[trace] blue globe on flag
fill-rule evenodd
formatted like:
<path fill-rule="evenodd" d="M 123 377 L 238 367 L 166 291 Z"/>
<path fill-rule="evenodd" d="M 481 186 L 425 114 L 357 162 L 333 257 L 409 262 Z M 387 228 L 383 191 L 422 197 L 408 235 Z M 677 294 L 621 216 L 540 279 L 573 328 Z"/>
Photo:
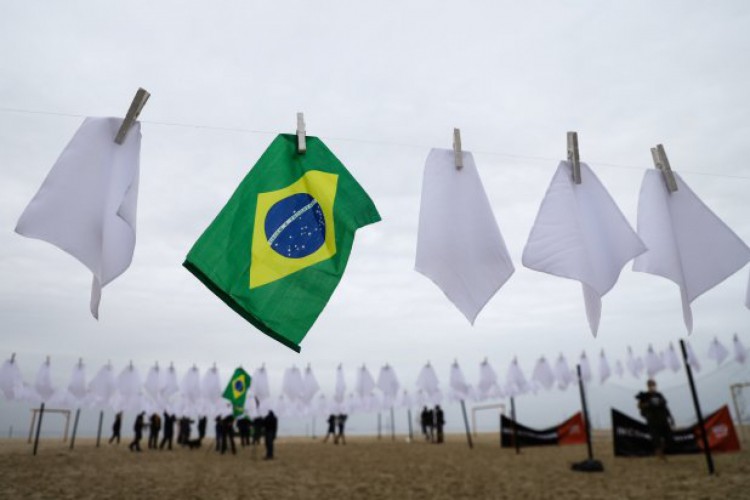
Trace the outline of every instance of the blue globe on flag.
<path fill-rule="evenodd" d="M 296 259 L 302 258 L 312 254 L 316 251 L 325 243 L 326 227 L 325 217 L 322 209 L 317 200 L 307 193 L 298 193 L 287 197 L 275 203 L 267 212 L 264 227 L 267 240 L 272 249 L 281 256 Z"/>

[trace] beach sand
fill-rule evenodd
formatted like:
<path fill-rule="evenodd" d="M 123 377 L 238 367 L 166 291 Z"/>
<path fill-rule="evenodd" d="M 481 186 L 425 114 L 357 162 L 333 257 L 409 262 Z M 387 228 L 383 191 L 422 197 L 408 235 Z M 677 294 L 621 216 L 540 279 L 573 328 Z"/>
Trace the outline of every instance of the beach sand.
<path fill-rule="evenodd" d="M 420 441 L 408 444 L 403 436 L 392 442 L 389 437 L 379 441 L 372 437 L 350 438 L 345 446 L 304 438 L 278 439 L 275 461 L 262 461 L 263 447 L 256 450 L 238 448 L 238 456 L 222 456 L 206 448 L 191 450 L 128 452 L 127 438 L 118 446 L 104 444 L 97 449 L 93 440 L 79 440 L 72 451 L 59 440 L 40 441 L 38 456 L 32 456 L 32 446 L 24 440 L 0 441 L 0 499 L 117 499 L 121 498 L 210 499 L 386 498 L 390 499 L 495 498 L 584 499 L 616 498 L 629 499 L 750 499 L 750 453 L 746 450 L 736 453 L 714 455 L 718 475 L 708 477 L 704 455 L 670 457 L 666 463 L 653 458 L 615 458 L 612 453 L 611 439 L 601 433 L 594 441 L 594 455 L 604 462 L 605 473 L 583 473 L 570 471 L 570 464 L 586 457 L 586 446 L 567 446 L 523 449 L 520 455 L 498 446 L 497 435 L 480 435 L 471 451 L 462 435 L 450 435 L 444 445 L 433 445 Z"/>

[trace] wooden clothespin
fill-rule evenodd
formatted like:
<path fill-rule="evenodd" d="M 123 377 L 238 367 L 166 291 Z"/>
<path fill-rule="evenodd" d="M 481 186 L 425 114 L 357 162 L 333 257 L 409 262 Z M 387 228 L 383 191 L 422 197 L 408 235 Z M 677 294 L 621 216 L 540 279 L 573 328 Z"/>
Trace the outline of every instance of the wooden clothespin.
<path fill-rule="evenodd" d="M 567 134 L 567 157 L 569 162 L 571 162 L 572 166 L 573 179 L 576 184 L 581 184 L 580 160 L 577 131 L 569 131 Z"/>
<path fill-rule="evenodd" d="M 656 168 L 662 171 L 663 176 L 669 192 L 672 193 L 678 190 L 676 182 L 664 148 L 662 144 L 658 144 L 655 148 L 651 148 L 652 159 Z"/>
<path fill-rule="evenodd" d="M 139 88 L 129 108 L 125 118 L 114 140 L 116 143 L 121 145 L 125 141 L 126 136 L 133 124 L 137 119 L 139 115 L 149 98 L 151 94 L 142 88 Z"/>
<path fill-rule="evenodd" d="M 453 145 L 455 164 L 457 170 L 461 170 L 463 167 L 463 157 L 462 146 L 461 142 L 460 129 L 454 127 L 453 138 Z"/>
<path fill-rule="evenodd" d="M 297 153 L 302 154 L 306 153 L 306 134 L 304 116 L 302 112 L 297 112 Z"/>

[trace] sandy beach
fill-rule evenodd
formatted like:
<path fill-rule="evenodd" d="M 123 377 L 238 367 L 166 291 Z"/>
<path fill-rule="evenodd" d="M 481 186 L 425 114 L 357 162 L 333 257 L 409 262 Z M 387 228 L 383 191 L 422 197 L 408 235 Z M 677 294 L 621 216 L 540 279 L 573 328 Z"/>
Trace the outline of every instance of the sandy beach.
<path fill-rule="evenodd" d="M 613 457 L 611 443 L 606 435 L 598 435 L 594 444 L 595 456 L 604 462 L 605 473 L 587 474 L 570 471 L 570 464 L 586 457 L 586 446 L 571 446 L 523 449 L 520 455 L 498 446 L 496 436 L 480 435 L 473 450 L 468 448 L 464 436 L 452 434 L 442 446 L 421 442 L 407 443 L 403 437 L 379 441 L 371 437 L 351 438 L 345 446 L 304 438 L 278 439 L 275 461 L 262 461 L 262 447 L 256 450 L 239 448 L 237 456 L 221 455 L 207 449 L 189 450 L 128 452 L 127 438 L 119 445 L 104 445 L 97 449 L 93 440 L 79 440 L 72 452 L 59 440 L 41 441 L 38 456 L 32 456 L 32 447 L 23 440 L 7 440 L 0 443 L 0 498 L 16 499 L 145 498 L 175 499 L 302 498 L 518 498 L 563 499 L 636 498 L 691 499 L 725 498 L 738 499 L 750 497 L 750 454 L 746 449 L 738 453 L 714 455 L 718 475 L 709 478 L 703 455 L 670 457 L 665 463 L 653 458 L 624 459 Z"/>

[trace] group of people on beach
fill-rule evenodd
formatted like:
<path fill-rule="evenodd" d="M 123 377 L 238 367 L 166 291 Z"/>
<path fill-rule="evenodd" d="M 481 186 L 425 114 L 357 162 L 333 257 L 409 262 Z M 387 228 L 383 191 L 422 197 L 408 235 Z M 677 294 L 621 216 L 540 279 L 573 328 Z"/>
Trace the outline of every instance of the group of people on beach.
<path fill-rule="evenodd" d="M 431 443 L 440 444 L 444 442 L 444 429 L 445 421 L 443 409 L 437 404 L 433 409 L 429 409 L 425 405 L 420 415 L 420 421 L 422 432 L 426 440 Z"/>
<path fill-rule="evenodd" d="M 345 429 L 345 424 L 348 417 L 346 414 L 337 414 L 339 415 L 330 414 L 327 420 L 328 426 L 326 435 L 322 442 L 325 443 L 328 441 L 329 437 L 333 436 L 333 443 L 338 445 L 341 440 L 342 445 L 346 444 L 344 429 Z"/>
<path fill-rule="evenodd" d="M 134 439 L 129 445 L 130 451 L 141 452 L 140 442 L 145 429 L 149 431 L 148 449 L 165 449 L 172 450 L 175 424 L 177 422 L 178 431 L 177 444 L 190 449 L 201 448 L 207 429 L 207 417 L 203 416 L 198 419 L 197 424 L 198 438 L 191 438 L 193 420 L 186 416 L 178 418 L 175 414 L 163 413 L 163 417 L 157 413 L 153 413 L 146 423 L 146 411 L 137 414 L 134 424 Z M 258 445 L 263 437 L 266 450 L 265 460 L 274 459 L 274 444 L 278 428 L 278 420 L 272 410 L 264 417 L 257 417 L 251 420 L 247 415 L 236 419 L 232 415 L 215 417 L 215 451 L 224 454 L 229 450 L 236 455 L 235 435 L 239 435 L 241 447 Z M 113 423 L 111 437 L 108 442 L 120 444 L 123 412 L 118 412 Z M 162 432 L 162 439 L 159 444 L 159 433 Z"/>

